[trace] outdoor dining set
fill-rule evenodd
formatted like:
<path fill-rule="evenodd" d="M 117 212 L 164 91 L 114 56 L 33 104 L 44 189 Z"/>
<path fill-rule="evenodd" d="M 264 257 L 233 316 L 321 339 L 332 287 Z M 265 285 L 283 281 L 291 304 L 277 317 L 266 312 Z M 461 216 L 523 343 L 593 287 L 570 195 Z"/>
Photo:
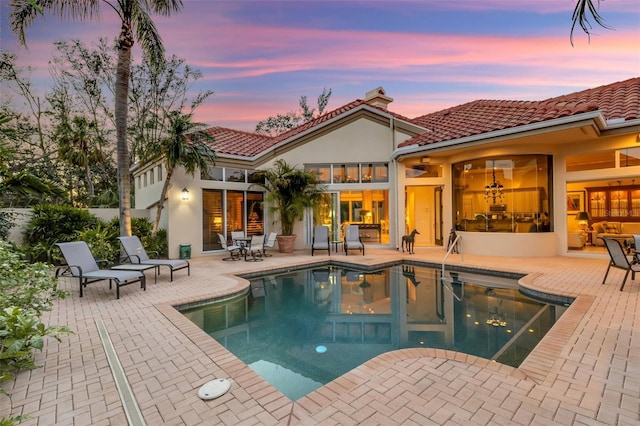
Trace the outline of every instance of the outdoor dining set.
<path fill-rule="evenodd" d="M 242 231 L 231 231 L 231 244 L 229 244 L 224 236 L 219 233 L 218 235 L 221 246 L 229 253 L 229 256 L 222 259 L 226 261 L 236 261 L 244 258 L 245 261 L 262 261 L 266 257 L 272 256 L 266 251 L 275 245 L 277 233 L 271 232 L 265 240 L 265 235 L 254 235 L 249 237 Z"/>

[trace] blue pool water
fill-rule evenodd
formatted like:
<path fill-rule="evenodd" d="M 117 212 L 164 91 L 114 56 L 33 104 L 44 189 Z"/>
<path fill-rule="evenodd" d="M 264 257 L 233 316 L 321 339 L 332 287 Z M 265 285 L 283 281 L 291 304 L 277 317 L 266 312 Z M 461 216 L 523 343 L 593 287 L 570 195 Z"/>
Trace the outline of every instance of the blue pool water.
<path fill-rule="evenodd" d="M 299 398 L 382 353 L 401 348 L 428 347 L 455 350 L 517 367 L 560 316 L 565 307 L 539 302 L 520 293 L 515 279 L 447 270 L 443 281 L 440 270 L 419 266 L 398 265 L 376 271 L 363 271 L 335 266 L 325 266 L 251 278 L 251 291 L 235 297 L 181 310 L 185 315 L 292 400 Z"/>

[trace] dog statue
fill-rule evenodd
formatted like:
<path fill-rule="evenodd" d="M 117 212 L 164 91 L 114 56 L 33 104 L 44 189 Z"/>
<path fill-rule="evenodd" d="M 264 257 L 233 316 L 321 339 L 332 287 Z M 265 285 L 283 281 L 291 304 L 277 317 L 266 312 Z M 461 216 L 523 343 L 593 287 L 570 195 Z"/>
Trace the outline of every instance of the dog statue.
<path fill-rule="evenodd" d="M 414 249 L 415 235 L 417 234 L 421 234 L 415 229 L 408 235 L 404 235 L 402 238 L 402 251 L 405 252 L 405 245 L 409 254 L 414 254 Z"/>

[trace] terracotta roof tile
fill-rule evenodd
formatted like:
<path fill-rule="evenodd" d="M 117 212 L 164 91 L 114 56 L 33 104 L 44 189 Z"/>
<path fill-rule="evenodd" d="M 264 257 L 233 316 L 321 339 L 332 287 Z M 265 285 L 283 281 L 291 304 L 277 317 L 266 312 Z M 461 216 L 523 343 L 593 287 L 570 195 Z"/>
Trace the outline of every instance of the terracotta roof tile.
<path fill-rule="evenodd" d="M 413 122 L 430 130 L 404 142 L 398 146 L 424 145 L 521 126 L 598 110 L 602 113 L 606 120 L 620 118 L 632 120 L 640 118 L 640 77 L 540 101 L 517 101 L 479 100 L 415 118 Z"/>
<path fill-rule="evenodd" d="M 398 146 L 423 145 L 451 140 L 575 115 L 587 112 L 599 110 L 607 120 L 612 119 L 634 120 L 640 118 L 640 77 L 540 101 L 478 100 L 411 119 L 388 110 L 368 104 L 363 100 L 358 99 L 328 112 L 317 118 L 274 137 L 220 127 L 213 127 L 206 130 L 216 141 L 210 146 L 219 154 L 253 157 L 284 141 L 310 130 L 365 104 L 401 120 L 423 127 L 429 130 L 404 142 Z"/>
<path fill-rule="evenodd" d="M 255 156 L 276 145 L 286 140 L 318 126 L 360 106 L 368 103 L 358 99 L 324 114 L 312 120 L 276 136 L 268 136 L 221 127 L 214 127 L 204 130 L 214 137 L 215 141 L 210 146 L 216 153 L 220 154 L 235 155 L 249 157 Z M 412 120 L 401 115 L 369 104 L 369 107 L 385 112 L 397 118 L 408 122 L 412 122 Z"/>
<path fill-rule="evenodd" d="M 221 127 L 214 127 L 204 130 L 215 139 L 213 142 L 208 144 L 210 148 L 214 150 L 217 154 L 222 154 L 243 156 L 250 157 L 257 155 L 277 143 L 273 137 Z"/>

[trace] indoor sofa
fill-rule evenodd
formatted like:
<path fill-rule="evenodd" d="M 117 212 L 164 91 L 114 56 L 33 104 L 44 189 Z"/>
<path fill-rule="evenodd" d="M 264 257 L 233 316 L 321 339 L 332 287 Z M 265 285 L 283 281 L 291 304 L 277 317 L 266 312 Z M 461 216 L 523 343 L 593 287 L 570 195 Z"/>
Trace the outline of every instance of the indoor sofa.
<path fill-rule="evenodd" d="M 605 221 L 601 222 L 592 223 L 592 228 L 594 232 L 592 239 L 592 243 L 597 246 L 604 246 L 603 238 L 613 238 L 623 243 L 623 245 L 625 241 L 630 244 L 633 240 L 633 235 L 640 235 L 640 222 L 620 222 Z"/>

